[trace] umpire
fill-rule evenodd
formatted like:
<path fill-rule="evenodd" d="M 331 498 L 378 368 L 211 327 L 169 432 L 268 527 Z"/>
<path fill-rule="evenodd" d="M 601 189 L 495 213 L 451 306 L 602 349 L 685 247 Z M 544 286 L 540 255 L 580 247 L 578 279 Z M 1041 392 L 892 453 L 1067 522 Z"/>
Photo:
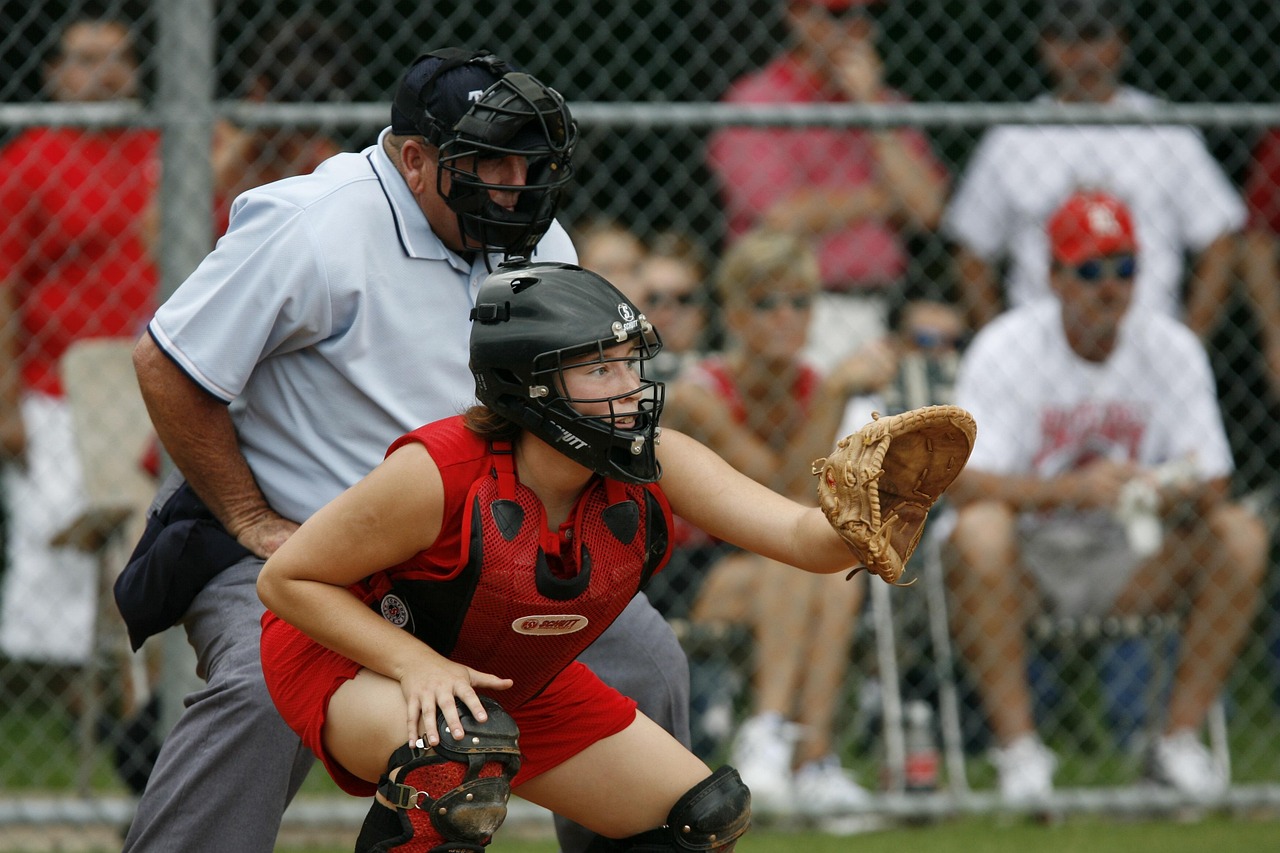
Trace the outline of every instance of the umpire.
<path fill-rule="evenodd" d="M 145 537 L 115 591 L 135 644 L 181 617 L 207 686 L 187 697 L 185 710 L 166 740 L 125 842 L 125 851 L 271 851 L 285 810 L 314 759 L 278 716 L 263 684 L 259 653 L 261 605 L 254 588 L 260 567 L 306 518 L 379 464 L 390 441 L 426 422 L 454 415 L 473 401 L 467 318 L 482 278 L 506 257 L 576 261 L 576 252 L 554 213 L 569 177 L 577 129 L 560 94 L 485 51 L 447 49 L 424 54 L 407 69 L 394 98 L 392 121 L 373 146 L 327 159 L 314 173 L 251 189 L 234 201 L 227 235 L 155 315 L 134 351 L 137 374 L 156 431 L 179 471 L 157 495 Z M 688 663 L 665 622 L 641 593 L 583 658 L 606 681 L 637 700 L 642 710 L 688 743 Z M 564 850 L 583 850 L 591 837 L 579 828 L 558 826 Z"/>

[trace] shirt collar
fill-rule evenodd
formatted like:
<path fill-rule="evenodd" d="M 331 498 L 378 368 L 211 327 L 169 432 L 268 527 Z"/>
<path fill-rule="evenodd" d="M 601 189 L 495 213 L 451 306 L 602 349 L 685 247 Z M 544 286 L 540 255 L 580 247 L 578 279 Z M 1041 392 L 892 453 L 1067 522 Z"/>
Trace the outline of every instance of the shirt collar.
<path fill-rule="evenodd" d="M 472 264 L 444 245 L 432 229 L 417 202 L 399 171 L 386 153 L 383 144 L 392 129 L 388 126 L 380 133 L 376 144 L 368 150 L 368 158 L 386 196 L 400 242 L 407 256 L 417 259 L 430 260 L 443 260 L 459 271 L 469 272 Z"/>

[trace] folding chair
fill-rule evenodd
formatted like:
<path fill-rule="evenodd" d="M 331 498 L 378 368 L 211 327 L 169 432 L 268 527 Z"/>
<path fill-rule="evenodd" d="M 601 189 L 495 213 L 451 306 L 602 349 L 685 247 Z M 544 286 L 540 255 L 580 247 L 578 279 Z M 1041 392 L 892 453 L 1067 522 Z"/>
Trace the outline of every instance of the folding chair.
<path fill-rule="evenodd" d="M 75 547 L 98 558 L 99 566 L 99 605 L 92 655 L 80 674 L 85 702 L 77 733 L 86 755 L 95 740 L 95 729 L 103 706 L 102 673 L 107 659 L 118 655 L 130 704 L 141 708 L 150 696 L 144 657 L 130 654 L 127 638 L 113 604 L 112 586 L 142 528 L 156 486 L 141 464 L 152 437 L 151 423 L 137 384 L 132 362 L 133 339 L 86 339 L 73 344 L 64 355 L 59 368 L 71 415 L 87 501 L 82 512 L 52 538 L 54 545 Z"/>

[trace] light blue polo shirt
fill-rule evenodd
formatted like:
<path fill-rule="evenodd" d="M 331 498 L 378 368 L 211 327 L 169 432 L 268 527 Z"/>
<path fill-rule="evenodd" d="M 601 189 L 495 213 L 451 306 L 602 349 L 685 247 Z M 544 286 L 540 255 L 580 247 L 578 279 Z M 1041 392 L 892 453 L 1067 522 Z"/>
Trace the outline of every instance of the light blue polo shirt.
<path fill-rule="evenodd" d="M 469 264 L 441 244 L 381 144 L 388 127 L 373 147 L 332 157 L 311 174 L 287 179 L 245 192 L 233 203 L 229 230 L 196 270 L 159 309 L 148 327 L 155 341 L 190 377 L 212 395 L 228 403 L 244 455 L 268 501 L 283 516 L 300 522 L 377 466 L 392 440 L 424 423 L 458 414 L 474 401 L 473 379 L 468 369 L 469 311 L 487 270 L 482 256 Z M 576 262 L 576 253 L 564 228 L 555 223 L 535 250 L 535 260 Z"/>

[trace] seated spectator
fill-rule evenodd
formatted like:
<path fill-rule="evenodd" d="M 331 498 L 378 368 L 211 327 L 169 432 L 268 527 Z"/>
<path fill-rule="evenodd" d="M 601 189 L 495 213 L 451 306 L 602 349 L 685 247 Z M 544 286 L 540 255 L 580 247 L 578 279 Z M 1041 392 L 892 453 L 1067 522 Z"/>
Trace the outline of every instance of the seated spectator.
<path fill-rule="evenodd" d="M 1280 289 L 1276 286 L 1280 278 L 1280 266 L 1277 262 L 1277 252 L 1280 247 L 1280 129 L 1272 129 L 1263 135 L 1256 147 L 1253 163 L 1245 187 L 1248 216 L 1244 237 L 1244 250 L 1242 256 L 1242 277 L 1256 312 L 1270 383 L 1275 394 L 1280 397 Z"/>
<path fill-rule="evenodd" d="M 350 100 L 351 72 L 357 65 L 342 34 L 322 19 L 302 16 L 280 19 L 264 30 L 251 54 L 254 58 L 241 95 L 246 103 L 339 102 Z M 214 192 L 214 234 L 219 237 L 227 230 L 232 202 L 244 191 L 288 177 L 310 173 L 325 160 L 343 150 L 338 142 L 315 128 L 291 126 L 240 127 L 226 119 L 219 119 L 214 126 L 211 154 Z M 160 227 L 159 196 L 146 211 L 142 223 L 144 237 L 153 256 L 158 254 Z"/>
<path fill-rule="evenodd" d="M 1049 216 L 1077 186 L 1091 185 L 1127 200 L 1145 257 L 1133 287 L 1136 309 L 1182 318 L 1204 340 L 1213 330 L 1227 290 L 1230 261 L 1245 212 L 1239 196 L 1198 130 L 1188 126 L 1136 123 L 1123 125 L 996 125 L 987 131 L 970 157 L 942 216 L 940 231 L 954 243 L 959 296 L 977 330 L 1005 308 L 1019 307 L 1052 295 L 1043 231 Z M 1125 84 L 1122 76 L 1131 54 L 1123 4 L 1112 0 L 1046 0 L 1037 19 L 1036 50 L 1052 89 L 1035 99 L 1038 104 L 1073 104 L 1156 112 L 1164 105 L 1157 97 Z"/>
<path fill-rule="evenodd" d="M 888 340 L 896 358 L 897 370 L 883 386 L 849 401 L 838 435 L 845 435 L 857 430 L 871 420 L 873 412 L 889 415 L 928 405 L 948 404 L 953 401 L 955 378 L 963 345 L 967 342 L 969 331 L 963 312 L 956 306 L 944 301 L 920 298 L 909 301 L 891 313 L 892 336 Z"/>
<path fill-rule="evenodd" d="M 1023 620 L 1035 606 L 1069 617 L 1137 614 L 1185 609 L 1181 649 L 1161 734 L 1149 747 L 1150 777 L 1193 797 L 1213 797 L 1229 782 L 1198 737 L 1209 707 L 1223 686 L 1251 623 L 1264 571 L 1267 543 L 1261 520 L 1226 496 L 1232 463 L 1205 349 L 1187 327 L 1157 312 L 1131 310 L 1135 276 L 1145 257 L 1126 206 L 1101 192 L 1076 192 L 1048 220 L 1053 298 L 1008 311 L 980 331 L 962 359 L 954 401 L 973 413 L 980 427 L 973 457 L 948 494 L 958 510 L 949 540 L 948 579 L 955 596 L 954 627 L 961 653 L 972 669 L 999 747 L 993 753 L 1001 793 L 1012 802 L 1031 802 L 1050 794 L 1056 759 L 1036 734 L 1026 673 Z"/>
<path fill-rule="evenodd" d="M 605 218 L 587 220 L 574 228 L 571 235 L 578 254 L 579 264 L 585 268 L 597 272 L 612 283 L 631 299 L 637 292 L 637 274 L 639 266 L 647 252 L 644 242 L 632 231 L 621 223 Z"/>
<path fill-rule="evenodd" d="M 886 333 L 888 309 L 909 271 L 908 237 L 934 229 L 942 213 L 948 179 L 923 132 L 910 128 L 813 127 L 733 127 L 717 131 L 708 139 L 708 163 L 720 181 L 731 241 L 756 226 L 788 231 L 813 239 L 820 258 L 822 289 L 808 338 L 805 355 L 823 371 L 832 368 L 843 356 Z M 876 17 L 887 3 L 880 0 L 779 0 L 791 38 L 787 49 L 762 68 L 735 81 L 722 99 L 732 105 L 821 104 L 875 104 L 903 102 L 903 96 L 886 85 L 877 40 L 880 30 Z"/>
<path fill-rule="evenodd" d="M 305 16 L 282 19 L 267 27 L 251 53 L 252 60 L 242 97 L 249 103 L 345 102 L 351 100 L 352 74 L 358 65 L 343 34 L 322 18 Z M 217 233 L 225 232 L 231 203 L 242 191 L 291 176 L 310 173 L 323 161 L 343 150 L 337 141 L 311 127 L 239 127 L 228 121 L 220 121 L 215 128 L 213 163 L 218 208 Z"/>
<path fill-rule="evenodd" d="M 0 331 L 0 458 L 6 523 L 6 567 L 0 591 L 0 653 L 15 660 L 75 668 L 91 660 L 98 612 L 99 568 L 96 558 L 75 548 L 51 544 L 86 506 L 81 465 L 75 444 L 71 412 L 59 375 L 60 360 L 75 341 L 91 337 L 136 337 L 154 308 L 158 277 L 139 239 L 137 221 L 154 193 L 160 166 L 158 131 L 140 128 L 32 127 L 15 136 L 0 152 Z M 128 103 L 139 98 L 140 59 L 131 24 L 118 18 L 82 16 L 70 20 L 59 35 L 56 51 L 45 67 L 47 92 L 52 101 L 66 103 Z"/>
<path fill-rule="evenodd" d="M 636 303 L 661 332 L 664 346 L 654 361 L 655 378 L 668 382 L 677 378 L 686 366 L 705 355 L 708 343 L 712 297 L 705 285 L 707 271 L 702 253 L 687 236 L 670 231 L 660 233 L 650 241 L 647 255 L 638 266 Z"/>
<path fill-rule="evenodd" d="M 728 348 L 689 368 L 681 380 L 668 387 L 666 423 L 701 439 L 742 472 L 801 501 L 814 502 L 810 462 L 829 453 L 846 399 L 883 383 L 893 366 L 879 357 L 846 359 L 825 378 L 797 355 L 804 343 L 813 301 L 821 286 L 817 258 L 809 243 L 796 235 L 758 230 L 743 237 L 724 256 L 715 275 L 715 287 L 724 312 Z M 867 796 L 842 766 L 834 748 L 833 725 L 847 668 L 854 627 L 865 589 L 861 576 L 849 582 L 828 577 L 825 583 L 795 583 L 779 564 L 734 551 L 710 570 L 692 608 L 693 621 L 746 622 L 754 632 L 757 666 L 754 674 L 752 715 L 737 732 L 731 759 L 763 808 L 799 801 L 814 809 L 857 807 Z"/>

